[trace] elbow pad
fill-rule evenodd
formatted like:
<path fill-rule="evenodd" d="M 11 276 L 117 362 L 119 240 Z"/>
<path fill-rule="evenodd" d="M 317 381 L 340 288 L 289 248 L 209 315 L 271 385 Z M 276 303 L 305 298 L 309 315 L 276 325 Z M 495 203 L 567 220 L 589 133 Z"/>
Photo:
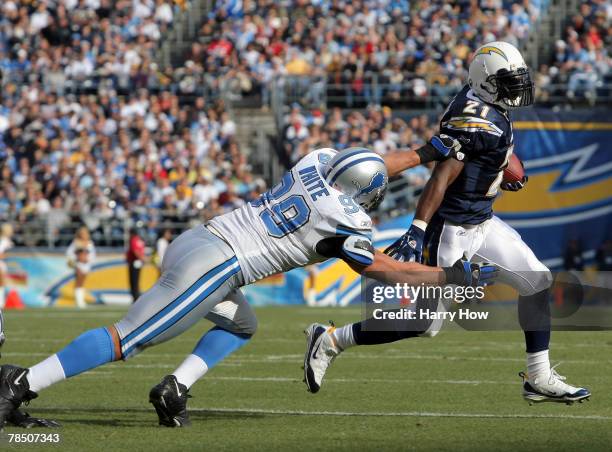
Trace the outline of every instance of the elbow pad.
<path fill-rule="evenodd" d="M 364 266 L 368 266 L 372 264 L 374 260 L 374 248 L 370 239 L 366 237 L 358 235 L 350 235 L 344 241 L 340 253 L 342 259 L 348 262 Z"/>

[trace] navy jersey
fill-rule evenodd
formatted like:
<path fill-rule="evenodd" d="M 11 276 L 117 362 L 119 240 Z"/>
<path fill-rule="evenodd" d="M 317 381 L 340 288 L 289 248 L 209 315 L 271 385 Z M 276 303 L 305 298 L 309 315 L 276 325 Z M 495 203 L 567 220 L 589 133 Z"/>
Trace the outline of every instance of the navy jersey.
<path fill-rule="evenodd" d="M 512 126 L 507 112 L 490 104 L 484 103 L 466 85 L 455 97 L 443 115 L 440 126 L 440 133 L 446 134 L 457 139 L 462 138 L 462 150 L 465 155 L 463 170 L 448 188 L 438 213 L 444 219 L 461 224 L 479 224 L 492 217 L 492 206 L 503 176 L 503 171 L 513 150 L 513 139 Z"/>

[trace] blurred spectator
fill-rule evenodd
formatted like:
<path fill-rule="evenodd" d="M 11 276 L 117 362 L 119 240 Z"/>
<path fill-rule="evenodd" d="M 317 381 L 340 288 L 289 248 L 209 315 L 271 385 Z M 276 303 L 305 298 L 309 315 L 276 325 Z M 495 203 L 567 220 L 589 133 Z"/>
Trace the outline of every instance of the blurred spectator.
<path fill-rule="evenodd" d="M 5 305 L 7 293 L 6 287 L 8 278 L 8 267 L 5 261 L 7 252 L 13 245 L 12 239 L 13 233 L 13 229 L 10 223 L 5 223 L 1 225 L 0 234 L 0 309 L 3 309 Z M 0 337 L 2 334 L 2 315 L 0 311 Z"/>
<path fill-rule="evenodd" d="M 136 228 L 131 228 L 130 233 L 128 248 L 126 255 L 126 259 L 128 264 L 128 274 L 130 291 L 132 298 L 132 303 L 136 302 L 140 295 L 140 273 L 145 261 L 145 245 L 144 241 Z"/>
<path fill-rule="evenodd" d="M 163 260 L 166 250 L 172 239 L 172 231 L 169 229 L 165 229 L 161 231 L 161 232 L 155 244 L 155 249 L 153 254 L 152 261 L 158 270 L 161 276 L 161 269 Z"/>
<path fill-rule="evenodd" d="M 77 231 L 73 240 L 66 251 L 67 262 L 69 267 L 75 270 L 75 278 L 74 291 L 75 303 L 78 308 L 87 308 L 85 297 L 85 284 L 87 276 L 96 257 L 96 252 L 94 244 L 90 237 L 89 229 L 85 226 L 81 226 Z"/>

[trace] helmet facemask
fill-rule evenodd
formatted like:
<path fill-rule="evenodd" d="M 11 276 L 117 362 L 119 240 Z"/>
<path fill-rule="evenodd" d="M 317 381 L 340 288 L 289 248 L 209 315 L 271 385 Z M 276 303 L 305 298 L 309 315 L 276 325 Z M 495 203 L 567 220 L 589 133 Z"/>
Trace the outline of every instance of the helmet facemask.
<path fill-rule="evenodd" d="M 387 183 L 385 186 L 377 190 L 374 197 L 368 200 L 361 200 L 358 192 L 353 197 L 358 204 L 367 212 L 373 211 L 380 205 L 384 198 L 387 190 Z"/>
<path fill-rule="evenodd" d="M 535 86 L 530 76 L 530 70 L 526 67 L 521 67 L 512 71 L 505 69 L 499 69 L 496 74 L 488 76 L 486 80 L 489 85 L 497 88 L 497 97 L 495 101 L 497 103 L 510 108 L 526 107 L 534 103 L 534 90 Z"/>

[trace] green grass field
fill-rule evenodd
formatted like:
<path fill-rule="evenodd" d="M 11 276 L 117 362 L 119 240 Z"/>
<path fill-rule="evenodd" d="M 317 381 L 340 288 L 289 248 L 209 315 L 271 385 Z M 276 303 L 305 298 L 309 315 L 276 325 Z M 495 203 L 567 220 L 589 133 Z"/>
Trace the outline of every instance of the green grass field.
<path fill-rule="evenodd" d="M 612 333 L 578 332 L 554 333 L 552 359 L 564 361 L 559 372 L 568 376 L 569 382 L 588 386 L 594 394 L 590 402 L 568 406 L 561 404 L 527 405 L 520 396 L 520 380 L 516 373 L 525 366 L 521 332 L 467 332 L 446 330 L 433 339 L 414 339 L 384 346 L 354 348 L 341 355 L 332 367 L 322 390 L 314 396 L 306 391 L 300 370 L 305 342 L 301 330 L 311 322 L 332 319 L 339 325 L 360 317 L 357 309 L 259 308 L 260 331 L 248 345 L 212 371 L 192 388 L 190 406 L 193 426 L 187 429 L 158 428 L 156 415 L 148 401 L 148 390 L 180 363 L 209 325 L 203 322 L 173 341 L 148 350 L 127 362 L 108 365 L 45 390 L 26 410 L 62 422 L 60 450 L 188 451 L 193 450 L 509 450 L 612 450 Z M 51 309 L 6 312 L 7 339 L 1 362 L 30 366 L 56 351 L 83 330 L 112 323 L 124 313 L 118 308 L 94 308 L 84 311 Z M 17 450 L 34 448 L 24 444 L 12 446 Z M 7 427 L 9 433 L 24 431 Z"/>

